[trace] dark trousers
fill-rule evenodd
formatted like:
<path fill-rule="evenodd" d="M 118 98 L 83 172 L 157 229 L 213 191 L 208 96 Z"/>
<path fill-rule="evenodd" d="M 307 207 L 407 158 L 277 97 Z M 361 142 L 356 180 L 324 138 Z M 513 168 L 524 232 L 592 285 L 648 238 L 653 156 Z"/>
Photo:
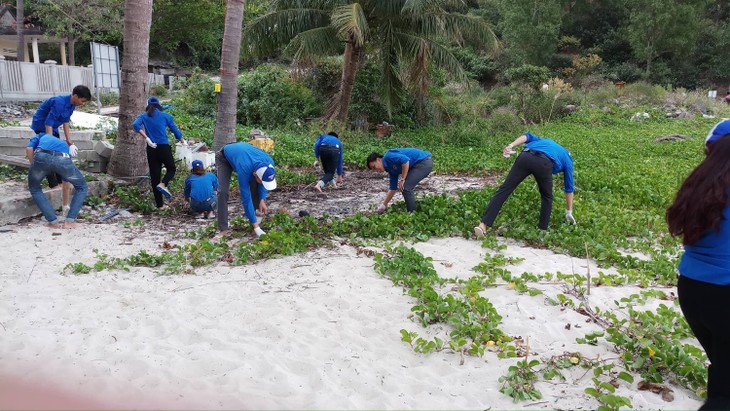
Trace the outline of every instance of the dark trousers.
<path fill-rule="evenodd" d="M 156 148 L 146 146 L 146 151 L 150 175 L 150 181 L 156 205 L 159 209 L 164 205 L 163 196 L 155 187 L 161 182 L 167 186 L 174 177 L 176 172 L 176 168 L 171 149 L 170 144 L 158 144 Z M 162 176 L 162 166 L 165 165 L 166 171 L 164 178 Z"/>
<path fill-rule="evenodd" d="M 730 410 L 730 304 L 730 286 L 722 286 L 694 280 L 680 275 L 678 281 L 678 297 L 681 309 L 687 321 L 695 336 L 705 351 L 710 362 L 708 373 L 707 400 L 700 410 Z"/>
<path fill-rule="evenodd" d="M 429 175 L 433 167 L 433 162 L 432 157 L 427 157 L 410 168 L 404 183 L 404 185 L 402 193 L 406 206 L 408 212 L 414 212 L 416 208 L 415 193 L 415 188 L 417 184 Z"/>
<path fill-rule="evenodd" d="M 491 199 L 481 220 L 487 226 L 492 226 L 504 203 L 521 182 L 526 178 L 531 175 L 535 178 L 541 197 L 541 202 L 540 217 L 538 228 L 546 230 L 548 226 L 552 209 L 553 198 L 552 189 L 552 169 L 553 165 L 552 161 L 542 153 L 531 151 L 523 151 L 517 158 L 506 179 Z"/>
<path fill-rule="evenodd" d="M 46 176 L 49 188 L 53 188 L 57 186 L 62 182 L 61 175 L 56 173 L 51 173 Z M 59 132 L 55 131 L 51 134 L 55 137 L 60 139 L 60 136 Z M 36 130 L 34 130 L 36 134 L 43 134 L 47 131 L 44 130 L 40 131 Z"/>
<path fill-rule="evenodd" d="M 333 179 L 337 169 L 339 162 L 340 150 L 337 146 L 328 144 L 321 144 L 319 150 L 319 155 L 324 174 L 321 178 L 321 180 L 325 185 Z"/>
<path fill-rule="evenodd" d="M 217 207 L 217 218 L 219 231 L 224 231 L 228 230 L 228 201 L 229 197 L 230 181 L 233 170 L 232 166 L 225 156 L 224 151 L 225 147 L 216 153 L 216 172 L 219 183 Z M 257 210 L 260 206 L 261 200 L 258 193 L 258 184 L 255 179 L 249 182 L 249 188 L 253 205 Z M 239 175 L 239 187 L 245 186 L 245 183 L 240 185 L 241 179 L 249 179 L 251 176 L 243 176 Z"/>

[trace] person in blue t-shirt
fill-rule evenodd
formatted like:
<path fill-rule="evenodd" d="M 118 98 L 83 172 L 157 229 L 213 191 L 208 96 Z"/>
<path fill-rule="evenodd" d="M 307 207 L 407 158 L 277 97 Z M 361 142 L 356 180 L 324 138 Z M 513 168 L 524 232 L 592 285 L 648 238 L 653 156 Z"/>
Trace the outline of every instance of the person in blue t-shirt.
<path fill-rule="evenodd" d="M 256 214 L 257 209 L 263 214 L 268 214 L 268 207 L 265 201 L 268 191 L 276 189 L 277 185 L 275 178 L 276 174 L 273 160 L 265 151 L 245 142 L 226 144 L 222 149 L 216 152 L 216 167 L 220 184 L 218 204 L 218 229 L 221 235 L 226 235 L 228 228 L 228 198 L 231 175 L 234 170 L 237 174 L 242 206 L 247 217 L 251 224 L 257 237 L 266 234 L 260 226 Z"/>
<path fill-rule="evenodd" d="M 77 155 L 78 149 L 74 144 L 71 138 L 70 131 L 70 119 L 76 108 L 84 106 L 91 98 L 91 93 L 89 88 L 83 85 L 78 85 L 72 90 L 72 94 L 55 96 L 43 101 L 34 114 L 30 128 L 37 134 L 48 134 L 60 139 L 59 126 L 63 127 L 65 140 L 69 148 L 69 153 L 73 158 Z M 68 213 L 71 188 L 72 184 L 63 184 L 62 199 L 62 209 L 64 213 Z M 59 175 L 53 174 L 47 176 L 48 186 L 52 188 L 62 183 Z"/>
<path fill-rule="evenodd" d="M 51 227 L 57 227 L 59 223 L 55 210 L 43 192 L 41 185 L 42 179 L 50 173 L 58 174 L 67 182 L 73 186 L 75 190 L 70 202 L 70 206 L 62 228 L 73 228 L 77 227 L 76 219 L 86 197 L 87 185 L 84 177 L 74 164 L 69 153 L 69 147 L 67 143 L 49 134 L 37 134 L 29 142 L 26 148 L 26 156 L 31 164 L 28 176 L 28 187 L 34 201 Z"/>
<path fill-rule="evenodd" d="M 157 208 L 162 208 L 164 204 L 163 197 L 170 199 L 171 194 L 166 185 L 175 177 L 176 168 L 168 138 L 168 129 L 172 132 L 176 139 L 184 145 L 187 144 L 171 115 L 163 111 L 160 100 L 153 96 L 148 99 L 145 113 L 140 114 L 134 122 L 133 127 L 135 131 L 144 137 L 147 144 L 146 152 L 150 174 L 150 180 Z M 167 170 L 163 179 L 162 170 L 163 165 Z"/>
<path fill-rule="evenodd" d="M 338 183 L 342 183 L 343 179 L 343 145 L 334 131 L 329 133 L 320 135 L 314 145 L 315 167 L 321 162 L 324 173 L 320 180 L 315 184 L 315 190 L 321 193 L 323 188 L 330 183 L 336 189 Z M 334 180 L 335 172 L 337 173 L 336 181 Z"/>
<path fill-rule="evenodd" d="M 185 180 L 184 191 L 184 199 L 189 202 L 190 207 L 194 212 L 199 213 L 206 219 L 215 217 L 214 211 L 217 207 L 217 198 L 218 180 L 215 174 L 206 171 L 203 162 L 199 160 L 193 160 L 191 167 L 191 175 Z"/>
<path fill-rule="evenodd" d="M 389 189 L 383 202 L 378 206 L 377 210 L 380 214 L 385 211 L 390 201 L 398 190 L 402 192 L 407 211 L 410 213 L 416 210 L 415 188 L 418 183 L 429 175 L 433 167 L 432 153 L 414 148 L 399 148 L 389 150 L 383 155 L 373 151 L 366 160 L 368 169 L 389 173 Z"/>
<path fill-rule="evenodd" d="M 573 208 L 574 179 L 573 172 L 573 160 L 568 150 L 551 139 L 541 138 L 531 133 L 526 132 L 504 148 L 502 155 L 507 158 L 514 152 L 514 148 L 525 143 L 525 148 L 519 154 L 506 179 L 493 196 L 488 205 L 479 225 L 474 228 L 474 232 L 477 237 L 483 236 L 486 232 L 488 227 L 492 226 L 504 203 L 523 180 L 531 175 L 535 178 L 541 197 L 541 205 L 538 229 L 547 230 L 552 210 L 553 196 L 552 174 L 563 173 L 564 189 L 566 200 L 566 210 L 565 217 L 569 224 L 576 224 L 575 219 L 572 214 Z"/>
<path fill-rule="evenodd" d="M 730 410 L 730 304 L 730 205 L 730 119 L 715 126 L 706 140 L 706 158 L 693 170 L 680 187 L 673 203 L 667 210 L 666 216 L 670 235 L 682 237 L 684 252 L 678 266 L 679 275 L 677 286 L 679 304 L 688 324 L 706 353 L 709 360 L 706 403 L 699 410 Z"/>

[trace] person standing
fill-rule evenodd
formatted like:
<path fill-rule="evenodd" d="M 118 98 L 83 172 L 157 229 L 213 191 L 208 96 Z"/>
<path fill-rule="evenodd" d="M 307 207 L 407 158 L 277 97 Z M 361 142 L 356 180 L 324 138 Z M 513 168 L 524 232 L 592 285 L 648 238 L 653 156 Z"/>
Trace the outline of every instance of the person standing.
<path fill-rule="evenodd" d="M 244 211 L 254 230 L 258 238 L 265 233 L 259 224 L 256 214 L 257 209 L 264 214 L 268 213 L 268 207 L 265 201 L 268 191 L 274 190 L 277 186 L 275 178 L 276 174 L 273 159 L 264 151 L 245 142 L 240 142 L 226 145 L 216 153 L 216 163 L 218 178 L 220 183 L 218 203 L 218 229 L 221 235 L 225 235 L 228 230 L 228 200 L 231 175 L 234 170 L 238 177 L 241 200 Z"/>
<path fill-rule="evenodd" d="M 377 210 L 380 214 L 385 211 L 390 201 L 398 190 L 402 192 L 407 211 L 411 214 L 416 208 L 415 193 L 414 191 L 419 182 L 428 176 L 432 170 L 433 166 L 432 153 L 414 148 L 399 148 L 389 150 L 383 155 L 373 151 L 367 158 L 367 169 L 389 173 L 389 189 L 382 204 L 378 206 Z"/>
<path fill-rule="evenodd" d="M 531 175 L 536 179 L 541 199 L 540 217 L 538 227 L 542 230 L 547 230 L 552 210 L 553 198 L 553 183 L 552 178 L 553 174 L 563 173 L 564 189 L 566 200 L 566 220 L 571 224 L 576 224 L 575 219 L 572 214 L 573 206 L 574 181 L 573 172 L 573 161 L 569 151 L 551 139 L 541 138 L 531 133 L 526 132 L 504 148 L 502 153 L 504 157 L 508 157 L 514 152 L 514 148 L 525 143 L 525 148 L 519 154 L 506 179 L 493 196 L 488 205 L 479 225 L 474 228 L 475 236 L 480 237 L 486 233 L 487 228 L 492 226 L 504 203 L 523 180 Z"/>
<path fill-rule="evenodd" d="M 66 143 L 69 147 L 69 154 L 74 157 L 78 154 L 78 149 L 74 144 L 70 135 L 70 118 L 77 107 L 83 107 L 91 98 L 91 93 L 89 88 L 83 85 L 78 85 L 72 90 L 72 94 L 56 96 L 50 98 L 41 103 L 41 104 L 35 112 L 32 119 L 31 128 L 36 134 L 48 134 L 60 139 L 59 126 L 63 127 L 64 135 Z M 72 185 L 69 183 L 62 185 L 62 212 L 67 215 L 69 209 L 70 193 Z M 59 175 L 50 173 L 47 177 L 49 187 L 53 188 L 62 183 Z"/>
<path fill-rule="evenodd" d="M 147 144 L 146 151 L 150 175 L 150 181 L 153 191 L 155 202 L 158 209 L 164 206 L 163 196 L 168 199 L 172 198 L 167 186 L 174 177 L 176 172 L 176 168 L 167 133 L 169 129 L 178 141 L 185 145 L 187 144 L 170 114 L 164 112 L 157 97 L 152 96 L 148 99 L 145 113 L 140 114 L 134 122 L 133 127 L 135 131 L 144 137 Z M 162 170 L 163 165 L 167 169 L 163 179 Z"/>
<path fill-rule="evenodd" d="M 343 147 L 341 142 L 335 132 L 328 132 L 330 133 L 320 135 L 314 145 L 315 167 L 321 162 L 324 174 L 315 185 L 315 190 L 321 193 L 323 188 L 327 185 L 331 183 L 335 189 L 338 183 L 342 183 L 343 179 Z M 337 173 L 336 181 L 334 180 L 335 172 Z"/>
<path fill-rule="evenodd" d="M 211 218 L 215 217 L 214 211 L 217 207 L 217 199 L 218 179 L 214 174 L 206 171 L 203 162 L 199 160 L 193 160 L 191 167 L 191 175 L 185 180 L 184 193 L 185 200 L 189 202 L 190 208 L 195 212 L 201 214 L 205 218 Z"/>
<path fill-rule="evenodd" d="M 677 285 L 678 298 L 681 309 L 689 325 L 708 357 L 710 364 L 708 369 L 707 398 L 700 410 L 730 410 L 730 307 L 727 303 L 730 299 L 730 161 L 730 120 L 715 126 L 706 141 L 706 157 L 690 174 L 682 184 L 673 203 L 667 210 L 666 217 L 670 235 L 681 237 L 684 249 L 678 268 L 679 274 Z"/>
<path fill-rule="evenodd" d="M 35 136 L 30 140 L 26 148 L 26 156 L 31 164 L 28 176 L 28 187 L 34 201 L 51 227 L 59 227 L 59 222 L 55 210 L 43 192 L 41 185 L 42 180 L 50 173 L 58 174 L 63 180 L 74 187 L 74 193 L 71 199 L 69 209 L 62 228 L 73 228 L 77 227 L 76 219 L 86 197 L 87 191 L 87 184 L 84 177 L 74 164 L 69 151 L 70 146 L 65 142 L 52 135 L 43 133 Z"/>

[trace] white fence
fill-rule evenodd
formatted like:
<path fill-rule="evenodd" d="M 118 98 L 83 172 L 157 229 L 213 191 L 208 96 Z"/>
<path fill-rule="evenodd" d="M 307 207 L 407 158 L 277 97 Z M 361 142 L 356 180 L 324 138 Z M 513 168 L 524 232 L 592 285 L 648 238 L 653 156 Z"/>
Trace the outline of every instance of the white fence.
<path fill-rule="evenodd" d="M 67 66 L 59 66 L 54 63 L 40 64 L 4 60 L 4 57 L 0 56 L 0 101 L 41 101 L 56 95 L 70 93 L 75 86 L 84 85 L 94 90 L 93 68 L 89 67 Z M 149 73 L 149 84 L 164 84 L 165 80 L 163 75 Z M 112 90 L 106 92 L 119 92 L 116 89 Z"/>

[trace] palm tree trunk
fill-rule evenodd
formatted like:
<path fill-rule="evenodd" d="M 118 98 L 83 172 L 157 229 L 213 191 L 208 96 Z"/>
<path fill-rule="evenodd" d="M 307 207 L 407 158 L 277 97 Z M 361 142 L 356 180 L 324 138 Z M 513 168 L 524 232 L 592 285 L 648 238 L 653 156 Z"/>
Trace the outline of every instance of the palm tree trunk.
<path fill-rule="evenodd" d="M 124 21 L 124 34 L 121 76 L 119 122 L 116 144 L 110 160 L 108 171 L 110 175 L 122 177 L 144 176 L 148 173 L 144 140 L 133 130 L 132 124 L 138 114 L 144 111 L 146 100 L 146 93 L 148 78 L 147 68 L 149 53 L 149 36 L 150 32 L 153 0 L 125 0 Z"/>
<path fill-rule="evenodd" d="M 76 38 L 74 37 L 69 37 L 68 40 L 68 50 L 69 54 L 68 55 L 69 59 L 68 64 L 71 66 L 75 66 L 75 46 Z"/>
<path fill-rule="evenodd" d="M 334 101 L 334 105 L 331 110 L 328 119 L 333 119 L 339 122 L 344 123 L 347 119 L 349 108 L 351 102 L 355 79 L 361 56 L 362 46 L 356 43 L 353 35 L 350 35 L 345 47 L 342 75 L 339 91 Z"/>
<path fill-rule="evenodd" d="M 16 7 L 16 21 L 17 43 L 17 61 L 22 62 L 25 58 L 25 51 L 24 28 L 24 0 L 17 0 Z"/>
<path fill-rule="evenodd" d="M 221 90 L 218 96 L 217 118 L 214 133 L 214 150 L 219 150 L 226 144 L 237 141 L 235 135 L 237 115 L 237 82 L 240 54 L 242 31 L 242 27 L 245 5 L 245 0 L 227 0 L 224 33 L 222 41 L 221 64 Z"/>

